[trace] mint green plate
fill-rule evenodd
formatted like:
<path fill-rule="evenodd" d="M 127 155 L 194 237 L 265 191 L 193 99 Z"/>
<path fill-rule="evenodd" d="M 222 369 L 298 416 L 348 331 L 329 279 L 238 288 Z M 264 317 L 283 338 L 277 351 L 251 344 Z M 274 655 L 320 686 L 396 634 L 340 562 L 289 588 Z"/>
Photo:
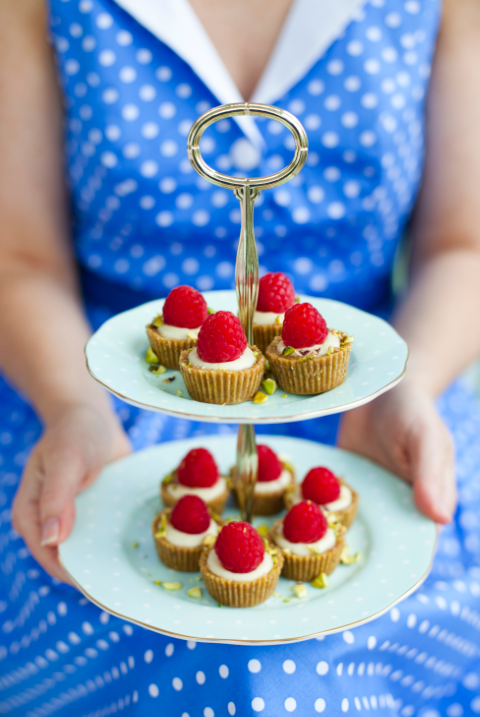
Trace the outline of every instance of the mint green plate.
<path fill-rule="evenodd" d="M 363 557 L 353 565 L 340 565 L 331 577 L 327 589 L 319 590 L 307 585 L 307 598 L 299 599 L 292 593 L 293 581 L 280 578 L 275 596 L 255 608 L 240 609 L 221 607 L 209 596 L 196 574 L 180 573 L 165 567 L 158 559 L 150 530 L 152 519 L 161 507 L 159 484 L 161 478 L 176 467 L 186 452 L 193 447 L 204 446 L 212 451 L 223 474 L 227 473 L 235 458 L 236 438 L 232 435 L 199 438 L 166 443 L 132 455 L 105 468 L 96 483 L 76 499 L 77 519 L 72 535 L 59 547 L 61 560 L 81 591 L 92 601 L 109 612 L 161 633 L 192 640 L 241 644 L 268 644 L 294 641 L 355 626 L 377 617 L 415 589 L 427 575 L 433 558 L 437 532 L 435 524 L 419 513 L 413 504 L 411 488 L 380 467 L 353 454 L 306 440 L 284 437 L 260 437 L 280 454 L 287 454 L 295 465 L 299 481 L 314 465 L 326 465 L 347 480 L 360 494 L 359 514 L 346 539 L 353 552 L 362 551 Z M 183 586 L 174 593 L 156 585 L 154 581 L 179 581 Z M 193 586 L 201 586 L 202 599 L 189 597 L 186 592 Z M 271 524 L 275 518 L 257 518 L 254 524 Z M 233 507 L 225 515 L 239 515 Z"/>
<path fill-rule="evenodd" d="M 193 401 L 188 394 L 179 371 L 172 371 L 156 376 L 149 372 L 144 357 L 149 344 L 144 327 L 161 311 L 164 300 L 153 301 L 118 315 L 107 321 L 91 338 L 86 347 L 87 366 L 92 376 L 114 394 L 133 405 L 193 420 L 230 423 L 283 423 L 303 420 L 344 411 L 365 403 L 392 387 L 401 379 L 405 371 L 408 354 L 408 346 L 390 325 L 381 319 L 350 306 L 333 300 L 301 296 L 301 301 L 309 301 L 321 312 L 330 327 L 345 331 L 355 337 L 346 382 L 331 391 L 315 396 L 302 396 L 287 394 L 279 390 L 263 404 L 257 406 L 250 401 L 235 406 L 219 406 Z M 209 306 L 215 310 L 227 310 L 237 313 L 237 303 L 234 291 L 204 292 Z M 176 376 L 172 383 L 164 383 L 165 378 Z"/>

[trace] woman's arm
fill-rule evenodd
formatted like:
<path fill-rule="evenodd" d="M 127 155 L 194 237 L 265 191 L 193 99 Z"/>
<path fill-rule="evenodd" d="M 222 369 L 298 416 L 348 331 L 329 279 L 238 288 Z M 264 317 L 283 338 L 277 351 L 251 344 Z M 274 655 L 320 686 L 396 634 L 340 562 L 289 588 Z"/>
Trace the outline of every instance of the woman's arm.
<path fill-rule="evenodd" d="M 80 304 L 70 246 L 71 239 L 63 174 L 62 106 L 52 51 L 48 44 L 45 6 L 42 0 L 4 0 L 0 5 L 0 300 L 0 365 L 12 381 L 29 399 L 45 424 L 45 433 L 29 461 L 14 507 L 14 523 L 37 559 L 55 575 L 63 576 L 52 547 L 70 532 L 74 518 L 74 497 L 96 474 L 103 464 L 128 450 L 127 441 L 110 409 L 108 398 L 86 372 L 83 349 L 90 332 Z"/>
<path fill-rule="evenodd" d="M 450 521 L 455 501 L 453 458 L 450 439 L 433 407 L 433 399 L 467 365 L 480 353 L 480 148 L 480 4 L 475 0 L 447 0 L 435 58 L 427 108 L 427 142 L 424 178 L 412 224 L 413 249 L 411 285 L 394 318 L 394 323 L 410 347 L 410 358 L 406 376 L 400 385 L 371 404 L 346 414 L 340 437 L 341 445 L 368 455 L 413 483 L 417 505 L 428 515 L 442 523 Z"/>

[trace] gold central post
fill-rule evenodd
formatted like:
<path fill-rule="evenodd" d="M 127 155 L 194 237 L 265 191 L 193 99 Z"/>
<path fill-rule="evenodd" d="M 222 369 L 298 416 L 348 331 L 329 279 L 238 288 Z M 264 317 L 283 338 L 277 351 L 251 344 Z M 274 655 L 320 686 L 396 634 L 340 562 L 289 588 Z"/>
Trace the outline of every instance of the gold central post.
<path fill-rule="evenodd" d="M 256 445 L 254 424 L 241 424 L 239 427 L 237 445 L 237 459 L 235 477 L 235 481 L 242 519 L 252 523 L 254 491 L 257 478 L 258 468 L 258 457 Z"/>

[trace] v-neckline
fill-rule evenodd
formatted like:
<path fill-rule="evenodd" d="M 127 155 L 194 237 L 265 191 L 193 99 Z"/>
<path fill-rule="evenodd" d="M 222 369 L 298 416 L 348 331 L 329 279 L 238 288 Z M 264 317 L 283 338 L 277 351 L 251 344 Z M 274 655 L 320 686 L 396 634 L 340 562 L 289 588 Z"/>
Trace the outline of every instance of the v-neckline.
<path fill-rule="evenodd" d="M 339 36 L 367 0 L 336 0 L 334 4 L 329 0 L 294 0 L 285 20 L 271 56 L 249 101 L 270 104 L 279 99 L 296 84 Z M 113 0 L 186 62 L 222 105 L 245 101 L 212 41 L 188 0 Z M 240 117 L 235 119 L 242 131 L 259 150 L 264 146 L 263 137 L 252 117 Z"/>

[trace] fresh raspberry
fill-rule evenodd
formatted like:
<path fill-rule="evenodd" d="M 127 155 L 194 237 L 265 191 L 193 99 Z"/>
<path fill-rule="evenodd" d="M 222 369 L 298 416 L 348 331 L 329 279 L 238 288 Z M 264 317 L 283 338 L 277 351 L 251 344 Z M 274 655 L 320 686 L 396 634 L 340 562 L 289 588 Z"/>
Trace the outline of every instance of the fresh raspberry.
<path fill-rule="evenodd" d="M 166 299 L 163 308 L 163 320 L 165 324 L 183 328 L 192 329 L 200 327 L 208 316 L 208 310 L 206 302 L 202 295 L 194 288 L 185 285 L 181 285 L 171 290 Z"/>
<path fill-rule="evenodd" d="M 258 476 L 257 480 L 260 482 L 269 482 L 278 479 L 282 472 L 283 468 L 281 463 L 277 456 L 272 449 L 265 445 L 257 445 L 258 459 Z"/>
<path fill-rule="evenodd" d="M 197 534 L 205 532 L 208 528 L 210 524 L 210 516 L 208 512 L 206 504 L 198 496 L 192 495 L 185 495 L 177 502 L 172 511 L 170 521 L 173 527 L 182 532 L 190 534 Z"/>
<path fill-rule="evenodd" d="M 313 543 L 319 541 L 326 533 L 328 526 L 327 521 L 320 509 L 316 504 L 308 500 L 305 500 L 294 505 L 287 514 L 284 520 L 283 532 L 286 539 L 293 543 Z"/>
<path fill-rule="evenodd" d="M 326 338 L 328 334 L 328 329 L 325 320 L 317 310 L 309 303 L 303 303 L 292 306 L 285 314 L 282 333 L 282 340 L 285 346 L 291 346 L 298 349 L 310 347 L 322 343 Z"/>
<path fill-rule="evenodd" d="M 325 467 L 315 467 L 309 471 L 305 477 L 301 487 L 303 498 L 313 501 L 314 503 L 322 505 L 330 503 L 338 499 L 340 495 L 340 484 L 337 478 L 332 471 Z"/>
<path fill-rule="evenodd" d="M 219 473 L 217 465 L 212 455 L 207 449 L 200 448 L 190 450 L 181 462 L 177 469 L 177 478 L 179 483 L 185 486 L 197 488 L 204 488 L 213 486 L 218 479 Z"/>
<path fill-rule="evenodd" d="M 220 562 L 225 569 L 235 573 L 248 573 L 254 570 L 263 561 L 265 550 L 264 544 L 259 534 L 253 526 L 245 522 L 233 521 L 226 524 L 221 530 L 217 538 L 215 545 L 215 550 Z"/>
<path fill-rule="evenodd" d="M 285 274 L 278 272 L 269 272 L 260 279 L 259 286 L 259 292 L 257 304 L 257 311 L 264 312 L 274 312 L 280 314 L 284 313 L 288 309 L 295 303 L 295 292 L 292 284 Z"/>
<path fill-rule="evenodd" d="M 239 358 L 244 352 L 247 346 L 247 340 L 240 320 L 233 313 L 226 311 L 218 311 L 207 318 L 203 324 L 198 335 L 197 348 L 198 355 L 201 360 L 210 363 L 217 363 L 230 362 Z"/>

